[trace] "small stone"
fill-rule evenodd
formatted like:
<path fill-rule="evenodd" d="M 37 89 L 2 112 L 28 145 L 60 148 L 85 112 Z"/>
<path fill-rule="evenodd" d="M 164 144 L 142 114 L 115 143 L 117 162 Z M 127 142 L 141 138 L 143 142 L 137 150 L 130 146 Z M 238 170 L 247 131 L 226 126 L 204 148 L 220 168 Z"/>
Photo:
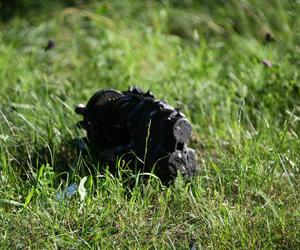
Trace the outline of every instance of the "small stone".
<path fill-rule="evenodd" d="M 264 66 L 269 68 L 272 67 L 272 62 L 266 59 L 265 58 L 262 62 Z"/>
<path fill-rule="evenodd" d="M 267 32 L 266 31 L 264 39 L 266 43 L 267 42 L 274 42 L 275 40 L 274 36 L 271 34 L 273 33 Z"/>
<path fill-rule="evenodd" d="M 46 46 L 44 47 L 45 51 L 47 51 L 53 49 L 55 46 L 55 42 L 54 41 L 50 39 L 49 41 L 48 39 L 48 42 Z"/>

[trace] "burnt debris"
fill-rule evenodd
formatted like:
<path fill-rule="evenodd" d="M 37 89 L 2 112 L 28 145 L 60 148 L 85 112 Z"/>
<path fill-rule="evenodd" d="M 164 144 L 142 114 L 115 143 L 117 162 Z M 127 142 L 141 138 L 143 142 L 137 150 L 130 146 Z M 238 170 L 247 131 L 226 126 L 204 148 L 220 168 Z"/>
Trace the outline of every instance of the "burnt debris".
<path fill-rule="evenodd" d="M 55 46 L 55 42 L 54 41 L 50 39 L 51 40 L 48 40 L 47 44 L 44 48 L 45 52 L 46 51 L 53 49 Z"/>
<path fill-rule="evenodd" d="M 182 113 L 163 101 L 155 99 L 153 95 L 150 91 L 144 92 L 137 88 L 131 88 L 127 91 L 121 92 L 113 89 L 101 90 L 94 94 L 88 102 L 86 106 L 81 104 L 77 106 L 75 112 L 79 114 L 83 115 L 83 120 L 78 123 L 80 127 L 86 130 L 87 134 L 86 140 L 89 147 L 92 151 L 103 164 L 109 165 L 111 169 L 115 167 L 117 159 L 121 157 L 130 165 L 132 169 L 143 172 L 149 172 L 153 171 L 165 183 L 172 182 L 179 172 L 188 177 L 193 176 L 196 172 L 196 159 L 194 150 L 187 146 L 192 134 L 192 129 L 191 125 L 187 119 Z"/>

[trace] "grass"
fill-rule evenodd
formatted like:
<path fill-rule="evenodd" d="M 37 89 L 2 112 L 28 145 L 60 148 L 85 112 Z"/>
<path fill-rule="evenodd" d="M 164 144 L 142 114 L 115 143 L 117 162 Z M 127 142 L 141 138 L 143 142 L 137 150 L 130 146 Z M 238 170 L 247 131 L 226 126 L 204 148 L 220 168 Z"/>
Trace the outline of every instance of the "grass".
<path fill-rule="evenodd" d="M 187 249 L 190 245 L 202 249 L 300 249 L 299 173 L 300 67 L 300 1 L 261 0 L 227 1 L 149 1 L 145 2 L 124 0 L 92 3 L 66 8 L 39 9 L 35 15 L 15 16 L 5 23 L 1 23 L 0 48 L 0 248 L 66 249 L 83 248 Z M 200 174 L 188 182 L 179 178 L 173 186 L 165 187 L 153 176 L 147 184 L 140 183 L 138 174 L 130 174 L 135 183 L 132 189 L 128 188 L 123 174 L 126 169 L 122 160 L 118 164 L 120 175 L 112 176 L 99 165 L 93 167 L 101 170 L 92 176 L 85 168 L 90 160 L 75 152 L 70 141 L 82 136 L 83 132 L 74 127 L 79 118 L 73 111 L 76 104 L 87 101 L 94 92 L 102 88 L 126 89 L 131 85 L 151 90 L 155 95 L 182 109 L 192 122 L 194 133 L 192 144 L 197 151 Z M 84 190 L 69 198 L 58 200 L 56 194 L 72 183 L 79 183 L 88 175 Z M 43 50 L 50 38 L 56 43 L 52 50 Z M 62 179 L 62 170 L 68 170 Z"/>

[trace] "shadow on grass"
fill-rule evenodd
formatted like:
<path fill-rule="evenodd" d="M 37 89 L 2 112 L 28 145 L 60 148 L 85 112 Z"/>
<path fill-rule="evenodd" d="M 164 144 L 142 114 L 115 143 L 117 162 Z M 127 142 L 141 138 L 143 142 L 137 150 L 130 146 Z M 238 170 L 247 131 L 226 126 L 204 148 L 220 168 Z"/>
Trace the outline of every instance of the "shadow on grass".
<path fill-rule="evenodd" d="M 28 16 L 35 15 L 38 13 L 43 12 L 50 12 L 55 10 L 59 8 L 77 6 L 75 5 L 82 4 L 83 1 L 69 0 L 46 0 L 42 1 L 22 0 L 3 0 L 0 4 L 0 20 L 4 22 L 8 21 L 12 18 L 18 16 L 25 18 Z M 89 1 L 84 1 L 87 2 L 91 2 Z"/>
<path fill-rule="evenodd" d="M 42 147 L 32 156 L 32 160 L 34 168 L 33 173 L 38 173 L 40 167 L 43 166 L 48 165 L 52 166 L 56 177 L 55 180 L 55 184 L 59 185 L 63 181 L 74 182 L 79 177 L 80 179 L 86 176 L 92 176 L 93 180 L 93 183 L 98 183 L 99 178 L 103 178 L 107 175 L 111 178 L 118 179 L 124 186 L 130 190 L 138 184 L 136 183 L 145 183 L 151 178 L 157 179 L 160 184 L 168 185 L 172 182 L 168 183 L 160 179 L 151 173 L 142 173 L 137 160 L 133 160 L 133 155 L 125 155 L 119 158 L 115 161 L 105 162 L 99 156 L 99 152 L 92 151 L 87 145 L 86 140 L 82 138 L 80 139 L 68 139 L 54 150 L 49 147 Z M 34 177 L 26 171 L 29 178 Z"/>

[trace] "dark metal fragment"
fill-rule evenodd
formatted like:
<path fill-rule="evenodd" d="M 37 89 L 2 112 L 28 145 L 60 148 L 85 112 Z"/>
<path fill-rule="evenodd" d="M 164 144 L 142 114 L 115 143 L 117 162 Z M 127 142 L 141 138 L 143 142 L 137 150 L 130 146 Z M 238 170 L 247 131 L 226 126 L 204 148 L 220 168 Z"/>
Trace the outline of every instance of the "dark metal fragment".
<path fill-rule="evenodd" d="M 94 94 L 85 107 L 81 104 L 77 106 L 75 110 L 78 114 L 83 115 L 83 120 L 79 122 L 79 126 L 83 128 L 87 131 L 87 139 L 89 147 L 95 152 L 101 162 L 110 165 L 112 168 L 119 157 L 124 157 L 124 159 L 130 161 L 133 168 L 142 172 L 149 172 L 153 171 L 165 183 L 174 179 L 180 171 L 185 176 L 192 176 L 196 174 L 196 158 L 194 150 L 187 146 L 192 134 L 192 129 L 191 125 L 185 116 L 180 112 L 168 104 L 161 100 L 156 100 L 150 91 L 144 92 L 137 88 L 131 88 L 127 91 L 119 91 L 110 89 L 106 90 L 101 90 Z"/>

